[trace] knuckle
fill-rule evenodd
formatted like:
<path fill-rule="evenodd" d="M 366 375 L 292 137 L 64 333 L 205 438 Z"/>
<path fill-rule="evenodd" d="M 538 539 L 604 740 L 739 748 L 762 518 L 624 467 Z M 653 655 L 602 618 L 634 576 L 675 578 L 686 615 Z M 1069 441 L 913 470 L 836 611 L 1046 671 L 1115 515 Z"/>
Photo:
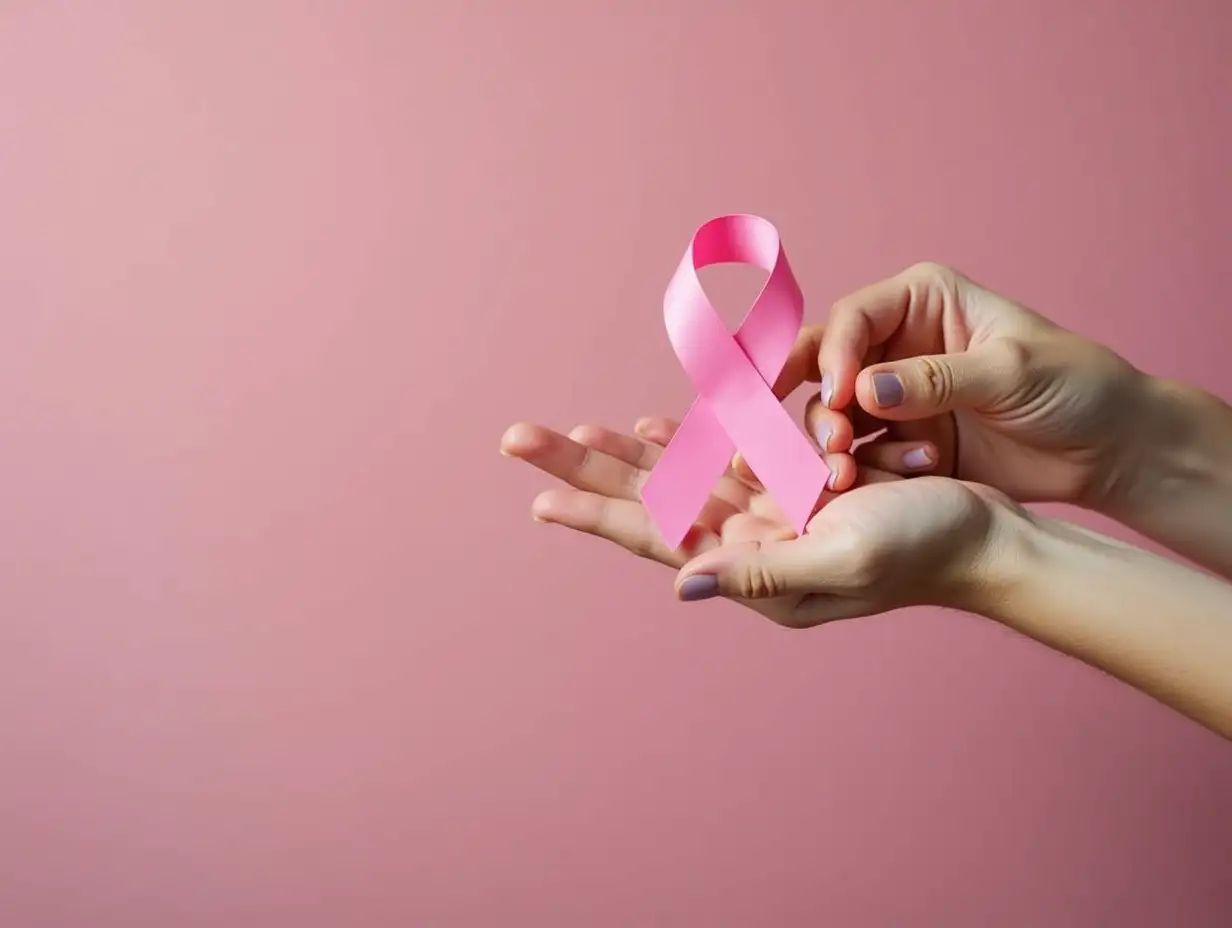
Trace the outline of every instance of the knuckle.
<path fill-rule="evenodd" d="M 905 282 L 909 291 L 912 305 L 937 311 L 956 304 L 961 301 L 966 282 L 964 275 L 954 267 L 933 261 L 922 261 L 911 266 L 901 273 L 901 277 Z"/>
<path fill-rule="evenodd" d="M 910 266 L 904 273 L 904 277 L 910 281 L 933 285 L 939 284 L 947 286 L 952 285 L 958 275 L 954 269 L 944 264 L 934 261 L 920 261 Z"/>
<path fill-rule="evenodd" d="M 948 404 L 954 398 L 956 386 L 953 371 L 950 366 L 932 357 L 920 358 L 917 366 L 922 383 L 927 395 L 940 405 Z"/>
<path fill-rule="evenodd" d="M 913 277 L 936 277 L 948 272 L 948 269 L 942 264 L 938 262 L 929 260 L 924 260 L 911 265 L 907 270 L 907 275 Z"/>
<path fill-rule="evenodd" d="M 738 588 L 741 592 L 742 597 L 750 599 L 769 599 L 784 595 L 785 588 L 781 578 L 772 570 L 757 562 L 751 562 L 741 566 L 738 578 Z"/>
<path fill-rule="evenodd" d="M 1018 376 L 1030 369 L 1032 362 L 1032 349 L 1025 341 L 1013 338 L 1002 338 L 993 343 L 994 358 L 997 369 L 1004 374 Z"/>
<path fill-rule="evenodd" d="M 653 540 L 647 535 L 638 535 L 631 545 L 632 553 L 640 558 L 654 561 L 658 561 L 656 546 Z"/>
<path fill-rule="evenodd" d="M 856 307 L 851 297 L 845 297 L 831 303 L 827 316 L 827 325 L 830 330 L 835 330 L 839 329 L 845 318 L 856 312 Z M 819 345 L 824 349 L 826 345 L 824 338 Z"/>

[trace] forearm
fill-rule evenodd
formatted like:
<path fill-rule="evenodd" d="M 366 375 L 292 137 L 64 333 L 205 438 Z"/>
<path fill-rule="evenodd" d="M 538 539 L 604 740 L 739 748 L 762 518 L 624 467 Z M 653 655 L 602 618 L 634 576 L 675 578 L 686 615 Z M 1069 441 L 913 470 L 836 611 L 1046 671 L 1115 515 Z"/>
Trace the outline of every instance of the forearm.
<path fill-rule="evenodd" d="M 1104 509 L 1106 514 L 1187 558 L 1225 576 L 1232 577 L 1232 407 L 1208 393 L 1183 384 L 1156 379 L 1146 381 L 1140 419 L 1126 451 L 1123 472 Z"/>
<path fill-rule="evenodd" d="M 1232 584 L 1066 523 L 1020 514 L 1005 517 L 1012 522 L 990 559 L 989 575 L 974 609 L 1048 646 L 1097 667 L 1232 740 Z"/>

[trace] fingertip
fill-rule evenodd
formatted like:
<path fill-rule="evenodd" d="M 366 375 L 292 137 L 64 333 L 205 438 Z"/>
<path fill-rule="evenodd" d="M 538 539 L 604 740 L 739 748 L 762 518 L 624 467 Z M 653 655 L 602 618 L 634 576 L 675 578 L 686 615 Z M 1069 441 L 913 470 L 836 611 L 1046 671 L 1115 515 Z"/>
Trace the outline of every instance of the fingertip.
<path fill-rule="evenodd" d="M 669 443 L 675 432 L 675 424 L 667 420 L 656 417 L 645 417 L 638 420 L 634 427 L 635 433 L 644 440 L 653 444 L 665 446 Z"/>
<path fill-rule="evenodd" d="M 541 493 L 534 498 L 531 505 L 531 516 L 533 521 L 544 524 L 552 522 L 552 514 L 554 510 L 553 491 L 549 490 Z"/>
<path fill-rule="evenodd" d="M 540 443 L 539 438 L 540 428 L 529 422 L 519 422 L 509 427 L 502 437 L 500 444 L 500 453 L 507 457 L 521 457 L 533 451 Z"/>
<path fill-rule="evenodd" d="M 902 456 L 902 464 L 905 469 L 911 471 L 926 471 L 931 470 L 937 465 L 938 457 L 936 448 L 928 443 L 907 449 Z"/>
<path fill-rule="evenodd" d="M 585 446 L 596 440 L 603 432 L 602 428 L 598 426 L 584 424 L 576 426 L 569 432 L 567 437 L 574 442 Z"/>
<path fill-rule="evenodd" d="M 714 598 L 720 595 L 720 586 L 718 577 L 710 573 L 694 573 L 679 580 L 674 588 L 678 599 L 683 602 L 695 602 Z"/>
<path fill-rule="evenodd" d="M 890 473 L 904 476 L 934 472 L 938 467 L 941 457 L 939 449 L 934 441 L 894 441 L 874 442 L 861 448 L 858 455 L 861 466 L 874 468 Z"/>
<path fill-rule="evenodd" d="M 856 375 L 853 397 L 856 404 L 867 413 L 877 416 L 885 411 L 883 407 L 878 404 L 873 387 L 873 375 L 879 371 L 885 372 L 885 367 L 873 366 L 862 370 Z"/>
<path fill-rule="evenodd" d="M 831 492 L 843 492 L 852 488 L 855 484 L 857 473 L 857 467 L 854 457 L 848 453 L 834 453 L 825 455 L 825 463 L 830 472 L 825 489 Z"/>
<path fill-rule="evenodd" d="M 810 434 L 822 452 L 846 452 L 850 447 L 854 438 L 854 431 L 851 421 L 844 413 L 829 409 L 816 396 L 806 404 L 805 419 Z"/>

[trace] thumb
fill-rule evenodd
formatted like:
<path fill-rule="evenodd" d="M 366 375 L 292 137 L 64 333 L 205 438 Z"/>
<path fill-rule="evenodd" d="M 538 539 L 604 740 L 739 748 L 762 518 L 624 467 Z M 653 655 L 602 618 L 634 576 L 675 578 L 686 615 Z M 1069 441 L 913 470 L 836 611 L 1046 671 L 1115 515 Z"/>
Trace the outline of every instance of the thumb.
<path fill-rule="evenodd" d="M 682 601 L 695 601 L 719 596 L 748 600 L 761 600 L 821 591 L 826 577 L 832 573 L 834 558 L 811 536 L 768 542 L 748 542 L 720 547 L 700 555 L 681 568 L 676 581 L 676 593 Z"/>
<path fill-rule="evenodd" d="M 857 379 L 856 394 L 860 407 L 882 420 L 898 421 L 921 419 L 958 409 L 985 410 L 1000 403 L 1020 389 L 1027 370 L 1022 344 L 1006 339 L 997 339 L 960 353 L 918 357 L 874 365 L 861 371 Z"/>

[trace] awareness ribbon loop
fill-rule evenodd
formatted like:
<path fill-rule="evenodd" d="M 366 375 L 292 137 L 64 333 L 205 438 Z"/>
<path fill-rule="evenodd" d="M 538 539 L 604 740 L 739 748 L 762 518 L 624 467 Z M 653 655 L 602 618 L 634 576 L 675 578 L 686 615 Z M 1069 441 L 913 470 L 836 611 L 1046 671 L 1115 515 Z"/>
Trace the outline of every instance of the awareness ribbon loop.
<path fill-rule="evenodd" d="M 786 259 L 777 229 L 767 220 L 753 215 L 727 215 L 712 219 L 697 230 L 663 297 L 668 339 L 698 395 L 643 486 L 641 498 L 665 543 L 675 550 L 681 544 L 737 448 L 799 534 L 803 532 L 830 474 L 828 468 L 773 393 L 773 385 L 788 358 L 803 320 L 803 296 Z M 701 268 L 722 263 L 747 263 L 768 272 L 766 283 L 733 336 L 705 294 L 697 273 Z"/>

